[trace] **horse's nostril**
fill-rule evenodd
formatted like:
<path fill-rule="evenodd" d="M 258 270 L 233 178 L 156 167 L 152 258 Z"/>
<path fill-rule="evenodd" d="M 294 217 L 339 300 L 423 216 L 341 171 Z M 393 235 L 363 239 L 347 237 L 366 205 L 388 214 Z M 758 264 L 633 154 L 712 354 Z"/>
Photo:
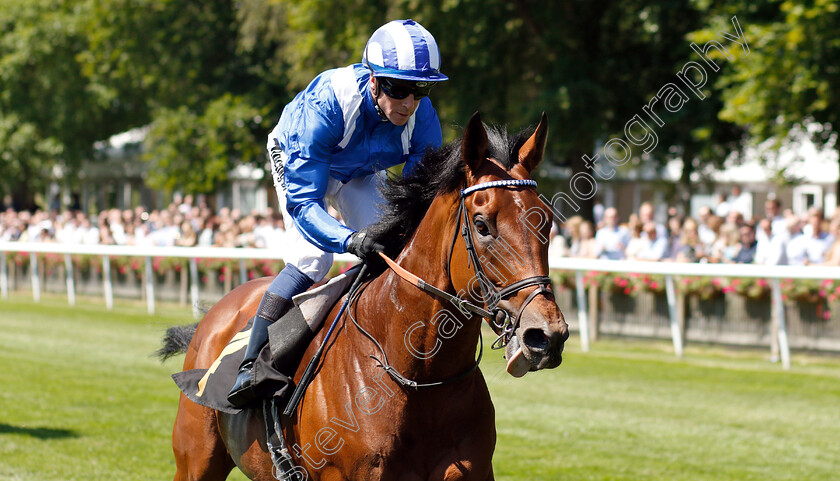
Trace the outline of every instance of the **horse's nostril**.
<path fill-rule="evenodd" d="M 523 336 L 523 341 L 526 346 L 532 350 L 547 350 L 550 346 L 550 341 L 547 335 L 540 329 L 527 329 Z"/>

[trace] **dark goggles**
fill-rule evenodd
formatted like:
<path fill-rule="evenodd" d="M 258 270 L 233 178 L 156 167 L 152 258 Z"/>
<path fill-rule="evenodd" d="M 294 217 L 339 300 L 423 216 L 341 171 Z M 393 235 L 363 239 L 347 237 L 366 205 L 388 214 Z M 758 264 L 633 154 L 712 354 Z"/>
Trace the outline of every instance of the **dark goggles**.
<path fill-rule="evenodd" d="M 434 85 L 434 82 L 416 81 L 409 81 L 383 77 L 376 77 L 381 88 L 388 97 L 399 100 L 403 99 L 413 94 L 415 100 L 419 100 L 429 95 L 430 91 Z"/>

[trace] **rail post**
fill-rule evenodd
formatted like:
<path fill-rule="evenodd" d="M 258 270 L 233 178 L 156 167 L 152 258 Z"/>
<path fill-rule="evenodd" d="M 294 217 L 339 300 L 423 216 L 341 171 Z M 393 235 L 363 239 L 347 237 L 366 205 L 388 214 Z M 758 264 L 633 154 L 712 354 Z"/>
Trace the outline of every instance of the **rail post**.
<path fill-rule="evenodd" d="M 0 251 L 0 293 L 3 299 L 8 299 L 9 295 L 9 282 L 7 268 L 7 259 L 5 251 Z"/>
<path fill-rule="evenodd" d="M 780 281 L 777 277 L 772 280 L 772 291 L 773 305 L 778 326 L 778 341 L 781 360 L 783 369 L 789 370 L 791 366 L 790 351 L 786 327 L 785 310 L 781 292 Z"/>
<path fill-rule="evenodd" d="M 33 297 L 36 302 L 40 302 L 40 278 L 39 267 L 36 253 L 32 252 L 30 254 L 30 265 L 31 279 L 33 291 Z"/>
<path fill-rule="evenodd" d="M 238 266 L 239 264 L 239 271 L 240 285 L 245 284 L 248 280 L 246 264 L 245 259 L 239 259 Z"/>
<path fill-rule="evenodd" d="M 66 285 L 68 297 L 68 302 L 70 306 L 75 306 L 75 287 L 74 272 L 72 260 L 70 254 L 65 254 L 64 259 L 65 263 L 66 279 Z"/>
<path fill-rule="evenodd" d="M 154 283 L 152 264 L 152 258 L 146 255 L 145 260 L 145 283 L 148 313 L 152 315 L 155 314 Z"/>
<path fill-rule="evenodd" d="M 586 292 L 584 284 L 583 275 L 582 271 L 576 269 L 575 273 L 576 279 L 576 289 L 578 308 L 579 327 L 581 340 L 581 347 L 583 352 L 589 352 L 590 348 L 589 343 L 589 325 Z"/>
<path fill-rule="evenodd" d="M 194 318 L 199 318 L 199 309 L 198 305 L 199 299 L 199 289 L 197 263 L 196 258 L 190 258 L 189 262 L 190 276 L 190 286 L 191 300 Z"/>
<path fill-rule="evenodd" d="M 110 255 L 105 254 L 103 257 L 103 283 L 106 306 L 107 310 L 113 310 L 114 305 L 113 302 L 113 287 L 111 275 Z"/>
<path fill-rule="evenodd" d="M 677 303 L 677 297 L 673 275 L 668 274 L 665 276 L 667 303 L 668 301 L 669 316 L 672 338 L 675 354 L 679 358 L 683 358 L 683 334 L 678 314 Z"/>

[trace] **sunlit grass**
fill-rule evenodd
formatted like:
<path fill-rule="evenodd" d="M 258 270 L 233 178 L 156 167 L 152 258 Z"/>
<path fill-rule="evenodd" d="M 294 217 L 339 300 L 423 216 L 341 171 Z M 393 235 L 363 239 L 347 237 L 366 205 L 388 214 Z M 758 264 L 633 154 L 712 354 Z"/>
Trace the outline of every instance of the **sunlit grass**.
<path fill-rule="evenodd" d="M 840 359 L 796 354 L 790 373 L 766 361 L 767 352 L 689 346 L 684 360 L 676 360 L 666 343 L 610 340 L 595 342 L 590 353 L 583 354 L 573 339 L 560 368 L 515 379 L 505 374 L 499 352 L 488 353 L 482 366 L 496 405 L 498 438 L 494 464 L 498 480 L 834 480 L 840 468 L 840 406 Z M 76 307 L 68 307 L 65 298 L 47 296 L 40 305 L 21 295 L 0 303 L 0 480 L 134 480 L 171 479 L 175 470 L 169 440 L 179 392 L 168 375 L 180 369 L 181 356 L 162 365 L 152 357 L 166 326 L 191 322 L 191 310 L 159 303 L 157 316 L 145 314 L 145 305 L 137 302 L 118 303 L 115 310 L 107 313 L 101 301 L 80 300 Z M 231 479 L 245 479 L 237 472 Z"/>

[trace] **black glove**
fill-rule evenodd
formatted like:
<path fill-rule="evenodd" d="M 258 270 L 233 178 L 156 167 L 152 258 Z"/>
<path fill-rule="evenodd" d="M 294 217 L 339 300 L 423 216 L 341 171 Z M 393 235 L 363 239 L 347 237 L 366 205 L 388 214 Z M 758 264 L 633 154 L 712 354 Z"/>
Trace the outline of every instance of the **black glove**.
<path fill-rule="evenodd" d="M 373 239 L 369 234 L 365 228 L 352 234 L 348 242 L 347 251 L 355 255 L 361 259 L 367 264 L 380 264 L 382 261 L 377 252 L 384 252 L 384 247 Z"/>

